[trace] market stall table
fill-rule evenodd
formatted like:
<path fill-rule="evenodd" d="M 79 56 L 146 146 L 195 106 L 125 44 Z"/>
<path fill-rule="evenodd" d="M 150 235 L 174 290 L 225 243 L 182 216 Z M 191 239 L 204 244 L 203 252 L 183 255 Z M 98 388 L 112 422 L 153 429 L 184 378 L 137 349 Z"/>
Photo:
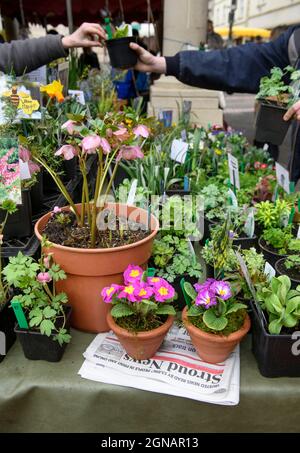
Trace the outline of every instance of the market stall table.
<path fill-rule="evenodd" d="M 158 433 L 179 432 L 297 432 L 299 428 L 300 404 L 300 380 L 296 378 L 267 379 L 260 375 L 254 358 L 251 352 L 251 339 L 249 335 L 241 347 L 241 378 L 240 401 L 238 406 L 230 407 L 213 405 L 182 398 L 85 380 L 77 374 L 84 360 L 82 354 L 95 336 L 72 330 L 73 339 L 60 363 L 34 362 L 25 359 L 18 341 L 0 366 L 0 432 L 83 432 L 110 433 L 127 432 Z"/>

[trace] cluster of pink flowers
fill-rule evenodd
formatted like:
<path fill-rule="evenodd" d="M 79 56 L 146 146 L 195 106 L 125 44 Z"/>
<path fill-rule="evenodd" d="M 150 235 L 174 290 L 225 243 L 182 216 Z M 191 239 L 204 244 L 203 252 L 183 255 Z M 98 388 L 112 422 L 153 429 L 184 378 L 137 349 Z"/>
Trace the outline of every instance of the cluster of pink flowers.
<path fill-rule="evenodd" d="M 20 175 L 18 162 L 9 164 L 8 161 L 14 152 L 14 148 L 12 148 L 0 158 L 0 179 L 3 184 L 7 186 L 9 186 L 15 182 L 19 177 Z"/>
<path fill-rule="evenodd" d="M 224 300 L 224 301 L 232 297 L 231 289 L 229 283 L 223 281 L 219 281 L 212 278 L 208 278 L 203 284 L 195 284 L 194 287 L 197 293 L 197 296 L 195 300 L 195 305 L 200 305 L 207 309 L 218 304 L 218 299 Z"/>
<path fill-rule="evenodd" d="M 155 302 L 162 302 L 169 301 L 175 297 L 175 289 L 165 280 L 159 277 L 148 277 L 145 282 L 143 279 L 144 270 L 138 266 L 129 265 L 124 274 L 124 285 L 119 285 L 113 284 L 108 287 L 105 287 L 101 292 L 104 303 L 111 303 L 114 297 L 118 299 L 124 299 L 130 302 L 140 302 L 144 299 L 148 300 L 152 298 Z"/>

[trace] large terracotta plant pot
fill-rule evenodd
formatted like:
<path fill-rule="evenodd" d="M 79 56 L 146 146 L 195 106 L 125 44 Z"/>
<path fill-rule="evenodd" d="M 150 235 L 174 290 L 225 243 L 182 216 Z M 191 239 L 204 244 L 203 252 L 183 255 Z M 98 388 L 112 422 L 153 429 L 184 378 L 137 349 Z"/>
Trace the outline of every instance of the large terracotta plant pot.
<path fill-rule="evenodd" d="M 73 309 L 71 321 L 72 326 L 81 330 L 89 332 L 104 332 L 109 330 L 106 318 L 109 308 L 103 301 L 101 297 L 101 289 L 114 283 L 123 284 L 123 273 L 129 264 L 135 264 L 145 268 L 151 255 L 153 241 L 159 228 L 158 220 L 151 215 L 151 234 L 142 240 L 135 243 L 115 248 L 99 249 L 84 249 L 67 247 L 55 244 L 47 251 L 53 253 L 54 261 L 58 263 L 67 274 L 67 279 L 59 282 L 57 286 L 58 290 L 66 292 L 69 298 L 69 302 Z M 117 214 L 129 218 L 137 214 L 136 220 L 147 225 L 148 212 L 140 208 L 112 203 L 106 206 Z M 42 233 L 51 213 L 47 213 L 35 224 L 35 234 L 41 240 Z"/>
<path fill-rule="evenodd" d="M 146 360 L 154 356 L 161 345 L 165 337 L 172 325 L 174 320 L 174 316 L 169 316 L 164 324 L 157 328 L 149 331 L 144 332 L 132 333 L 125 329 L 117 325 L 110 313 L 107 316 L 107 321 L 110 328 L 115 334 L 126 351 L 129 356 L 137 360 Z"/>
<path fill-rule="evenodd" d="M 193 344 L 199 356 L 205 361 L 211 363 L 220 363 L 227 359 L 236 346 L 239 344 L 250 328 L 250 319 L 247 313 L 244 324 L 241 329 L 227 336 L 217 335 L 205 332 L 195 326 L 188 320 L 187 311 L 187 307 L 185 307 L 182 313 L 182 320 L 191 338 Z"/>

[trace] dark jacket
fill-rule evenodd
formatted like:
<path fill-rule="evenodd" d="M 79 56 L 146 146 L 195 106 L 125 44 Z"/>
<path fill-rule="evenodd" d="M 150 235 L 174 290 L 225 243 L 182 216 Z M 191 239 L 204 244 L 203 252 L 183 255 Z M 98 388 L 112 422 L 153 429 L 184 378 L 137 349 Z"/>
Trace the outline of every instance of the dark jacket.
<path fill-rule="evenodd" d="M 46 37 L 22 40 L 13 41 L 9 43 L 0 44 L 0 71 L 10 75 L 12 73 L 18 76 L 31 71 L 51 62 L 52 61 L 67 56 L 68 52 L 64 48 L 62 44 L 62 37 L 59 35 L 47 35 Z"/>
<path fill-rule="evenodd" d="M 263 44 L 250 43 L 245 45 L 207 52 L 195 51 L 183 51 L 172 57 L 166 57 L 167 75 L 172 75 L 178 78 L 183 83 L 201 88 L 226 91 L 226 92 L 257 93 L 259 89 L 260 79 L 264 76 L 269 75 L 271 69 L 275 66 L 282 68 L 291 65 L 300 69 L 300 25 L 290 28 L 275 41 Z M 293 124 L 293 146 L 290 162 L 291 179 L 296 182 L 300 177 L 300 126 L 295 120 Z"/>

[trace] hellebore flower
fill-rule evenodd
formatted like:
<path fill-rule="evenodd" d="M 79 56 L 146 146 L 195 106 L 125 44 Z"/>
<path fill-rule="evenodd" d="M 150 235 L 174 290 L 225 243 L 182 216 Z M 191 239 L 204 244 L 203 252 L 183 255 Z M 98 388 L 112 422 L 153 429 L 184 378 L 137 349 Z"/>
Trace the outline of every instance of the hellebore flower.
<path fill-rule="evenodd" d="M 77 124 L 75 123 L 77 122 L 70 120 L 66 121 L 61 127 L 63 130 L 67 130 L 67 132 L 71 135 L 73 135 L 75 132 L 75 128 L 73 127 Z"/>
<path fill-rule="evenodd" d="M 3 234 L 0 234 L 0 245 L 4 244 L 3 243 Z"/>
<path fill-rule="evenodd" d="M 54 213 L 52 214 L 56 214 L 62 212 L 62 209 L 60 207 L 56 206 L 54 207 L 52 212 Z"/>
<path fill-rule="evenodd" d="M 229 283 L 222 281 L 215 281 L 212 285 L 210 289 L 212 291 L 216 294 L 215 295 L 223 300 L 227 300 L 228 299 L 232 296 L 231 289 Z"/>
<path fill-rule="evenodd" d="M 104 154 L 106 155 L 110 153 L 111 149 L 111 147 L 108 141 L 104 138 L 100 138 L 100 147 L 101 147 L 103 151 L 103 155 Z"/>
<path fill-rule="evenodd" d="M 217 304 L 217 301 L 215 295 L 208 290 L 204 290 L 198 294 L 195 300 L 195 305 L 202 305 L 207 309 Z"/>
<path fill-rule="evenodd" d="M 22 146 L 19 146 L 19 157 L 23 162 L 27 162 L 28 164 L 29 171 L 31 176 L 36 173 L 40 171 L 40 166 L 31 160 L 31 152 L 27 149 Z"/>
<path fill-rule="evenodd" d="M 81 144 L 83 151 L 87 153 L 88 154 L 95 154 L 97 149 L 97 148 L 101 147 L 101 138 L 97 135 L 90 135 L 85 137 L 84 137 L 81 143 Z"/>
<path fill-rule="evenodd" d="M 161 282 L 157 283 L 153 288 L 156 301 L 161 302 L 171 299 L 175 296 L 175 291 L 173 287 L 165 280 L 161 278 Z"/>
<path fill-rule="evenodd" d="M 111 285 L 111 286 L 103 288 L 101 292 L 101 295 L 105 303 L 111 303 L 113 297 L 116 293 L 117 292 L 123 288 L 122 286 L 114 284 Z"/>
<path fill-rule="evenodd" d="M 132 283 L 128 285 L 124 287 L 123 287 L 122 291 L 118 294 L 118 298 L 122 299 L 123 298 L 128 300 L 132 302 L 137 302 L 138 300 L 135 295 L 135 293 L 136 287 Z"/>
<path fill-rule="evenodd" d="M 133 132 L 136 137 L 140 136 L 144 138 L 148 138 L 150 134 L 149 128 L 144 125 L 137 125 L 133 130 Z"/>
<path fill-rule="evenodd" d="M 47 272 L 41 272 L 37 275 L 37 279 L 40 283 L 44 284 L 48 283 L 52 281 L 52 279 L 51 275 Z"/>
<path fill-rule="evenodd" d="M 60 149 L 55 152 L 55 156 L 63 156 L 64 160 L 70 160 L 74 158 L 77 154 L 77 150 L 71 145 L 63 145 Z"/>
<path fill-rule="evenodd" d="M 143 270 L 141 267 L 132 265 L 129 265 L 125 271 L 124 274 L 124 280 L 125 284 L 131 283 L 133 282 L 140 281 L 144 271 Z"/>
<path fill-rule="evenodd" d="M 113 134 L 118 140 L 123 141 L 127 141 L 130 136 L 129 132 L 128 131 L 125 127 L 122 127 L 117 130 L 118 131 L 113 132 Z"/>
<path fill-rule="evenodd" d="M 116 159 L 118 161 L 121 159 L 130 160 L 134 160 L 138 158 L 142 158 L 145 156 L 144 155 L 139 146 L 123 146 L 120 150 Z"/>

